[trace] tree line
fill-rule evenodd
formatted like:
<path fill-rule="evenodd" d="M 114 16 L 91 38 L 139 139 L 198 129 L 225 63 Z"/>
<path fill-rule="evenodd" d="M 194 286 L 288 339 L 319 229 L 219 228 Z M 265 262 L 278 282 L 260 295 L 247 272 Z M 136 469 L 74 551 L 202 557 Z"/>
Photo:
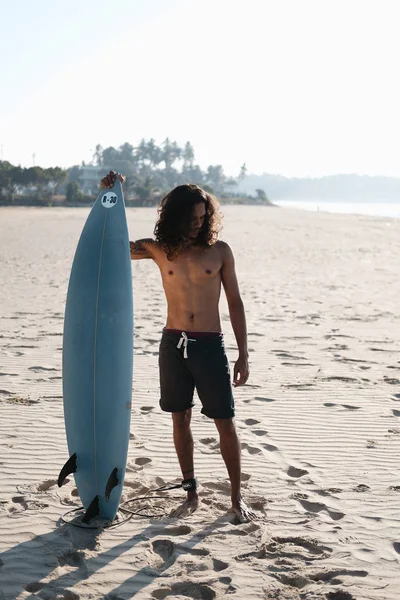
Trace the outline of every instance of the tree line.
<path fill-rule="evenodd" d="M 59 203 L 72 204 L 92 202 L 99 192 L 99 176 L 112 169 L 123 173 L 127 178 L 124 187 L 127 205 L 155 205 L 171 188 L 184 183 L 195 183 L 214 194 L 223 202 L 270 204 L 264 190 L 258 189 L 252 194 L 238 191 L 238 185 L 247 176 L 247 166 L 243 164 L 237 177 L 230 177 L 225 174 L 222 165 L 209 165 L 206 170 L 202 170 L 195 160 L 195 150 L 189 141 L 183 146 L 167 138 L 161 145 L 157 145 L 154 139 L 142 139 L 136 147 L 126 142 L 117 148 L 111 147 L 104 148 L 98 144 L 93 153 L 92 161 L 88 164 L 75 165 L 65 170 L 58 167 L 46 169 L 39 167 L 25 168 L 13 165 L 6 161 L 0 161 L 0 199 L 5 203 L 14 203 L 18 197 L 27 197 L 45 204 L 52 204 L 57 196 Z M 87 179 L 88 171 L 93 177 Z"/>

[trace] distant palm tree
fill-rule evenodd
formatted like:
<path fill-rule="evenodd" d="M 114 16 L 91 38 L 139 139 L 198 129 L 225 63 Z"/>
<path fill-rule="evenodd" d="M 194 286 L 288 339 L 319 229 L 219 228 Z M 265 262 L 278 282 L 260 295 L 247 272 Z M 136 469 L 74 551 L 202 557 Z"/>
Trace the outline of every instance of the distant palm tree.
<path fill-rule="evenodd" d="M 154 139 L 152 137 L 147 143 L 147 157 L 150 163 L 150 166 L 155 167 L 162 162 L 163 158 L 162 151 L 156 144 Z"/>
<path fill-rule="evenodd" d="M 144 178 L 146 179 L 141 179 L 137 177 L 134 180 L 131 187 L 135 195 L 138 197 L 142 204 L 147 202 L 151 202 L 153 197 L 154 188 L 153 183 L 153 179 L 150 175 Z"/>
<path fill-rule="evenodd" d="M 226 180 L 226 176 L 224 174 L 222 165 L 210 165 L 207 170 L 206 178 L 208 183 L 214 188 L 217 194 L 220 194 L 223 190 L 224 184 Z"/>
<path fill-rule="evenodd" d="M 172 165 L 176 160 L 180 160 L 182 153 L 182 149 L 178 146 L 177 142 L 174 141 L 172 144 Z"/>
<path fill-rule="evenodd" d="M 184 167 L 188 167 L 192 168 L 195 156 L 194 149 L 190 142 L 188 140 L 185 145 L 182 156 L 183 156 L 184 166 Z"/>
<path fill-rule="evenodd" d="M 99 144 L 97 144 L 95 148 L 95 151 L 92 158 L 94 163 L 99 166 L 102 165 L 102 157 L 103 149 L 101 145 Z"/>
<path fill-rule="evenodd" d="M 174 161 L 174 151 L 171 143 L 168 137 L 163 141 L 162 147 L 163 153 L 162 158 L 163 162 L 164 160 L 165 165 L 165 169 L 168 170 L 170 169 Z"/>
<path fill-rule="evenodd" d="M 244 164 L 241 167 L 239 177 L 238 176 L 239 180 L 243 180 L 246 177 L 247 173 L 247 168 L 246 163 L 242 163 Z"/>

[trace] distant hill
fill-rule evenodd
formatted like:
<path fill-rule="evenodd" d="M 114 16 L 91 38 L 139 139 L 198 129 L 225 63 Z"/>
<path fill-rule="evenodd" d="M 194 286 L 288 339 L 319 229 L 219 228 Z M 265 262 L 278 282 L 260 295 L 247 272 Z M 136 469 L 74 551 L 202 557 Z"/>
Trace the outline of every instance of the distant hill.
<path fill-rule="evenodd" d="M 247 175 L 239 183 L 237 191 L 252 194 L 258 189 L 263 189 L 271 201 L 286 199 L 348 200 L 353 202 L 366 200 L 383 201 L 400 201 L 400 178 L 388 177 L 381 176 L 377 177 L 363 176 L 352 174 L 327 176 L 319 178 L 287 178 L 283 176 L 265 173 L 261 175 Z"/>

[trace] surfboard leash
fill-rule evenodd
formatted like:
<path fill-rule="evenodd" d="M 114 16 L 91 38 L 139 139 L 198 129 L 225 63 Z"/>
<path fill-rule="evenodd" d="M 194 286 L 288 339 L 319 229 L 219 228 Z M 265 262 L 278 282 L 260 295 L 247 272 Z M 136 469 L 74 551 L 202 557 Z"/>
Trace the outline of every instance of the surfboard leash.
<path fill-rule="evenodd" d="M 152 495 L 158 492 L 163 492 L 182 488 L 185 491 L 195 491 L 197 488 L 197 480 L 193 478 L 183 480 L 181 483 L 175 484 L 167 484 L 148 491 L 146 495 L 128 499 L 119 505 L 119 512 L 129 514 L 126 518 L 121 520 L 108 522 L 102 525 L 95 525 L 83 524 L 79 522 L 65 519 L 67 516 L 85 510 L 82 506 L 71 510 L 65 513 L 61 516 L 61 520 L 65 523 L 83 529 L 105 529 L 118 527 L 128 522 L 135 516 L 141 516 L 145 518 L 157 518 L 166 517 L 165 513 L 144 513 L 142 509 L 133 512 L 125 506 L 141 500 L 162 499 L 166 500 L 164 495 Z M 172 496 L 172 498 L 181 499 L 181 496 Z"/>

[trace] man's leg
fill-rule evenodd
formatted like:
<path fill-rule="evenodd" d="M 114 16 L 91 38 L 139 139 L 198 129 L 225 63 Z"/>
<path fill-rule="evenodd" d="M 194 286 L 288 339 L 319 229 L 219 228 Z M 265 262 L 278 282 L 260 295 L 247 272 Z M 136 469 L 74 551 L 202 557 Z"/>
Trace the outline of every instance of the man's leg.
<path fill-rule="evenodd" d="M 184 411 L 172 413 L 173 425 L 173 437 L 175 447 L 184 480 L 194 477 L 194 460 L 193 462 L 194 445 L 193 438 L 190 426 L 192 409 L 189 409 Z"/>
<path fill-rule="evenodd" d="M 217 428 L 220 436 L 220 445 L 221 453 L 227 468 L 231 484 L 231 490 L 232 510 L 242 522 L 248 521 L 253 519 L 257 516 L 248 508 L 243 500 L 241 493 L 241 452 L 240 441 L 237 434 L 235 424 L 231 417 L 226 419 L 214 419 Z"/>
<path fill-rule="evenodd" d="M 193 457 L 194 449 L 194 443 L 190 425 L 192 408 L 184 411 L 172 413 L 173 425 L 173 436 L 175 447 L 182 473 L 183 479 L 189 479 L 194 477 L 194 461 Z M 196 490 L 187 492 L 187 502 L 174 513 L 174 516 L 180 516 L 192 512 L 197 508 L 198 502 L 198 495 Z"/>

